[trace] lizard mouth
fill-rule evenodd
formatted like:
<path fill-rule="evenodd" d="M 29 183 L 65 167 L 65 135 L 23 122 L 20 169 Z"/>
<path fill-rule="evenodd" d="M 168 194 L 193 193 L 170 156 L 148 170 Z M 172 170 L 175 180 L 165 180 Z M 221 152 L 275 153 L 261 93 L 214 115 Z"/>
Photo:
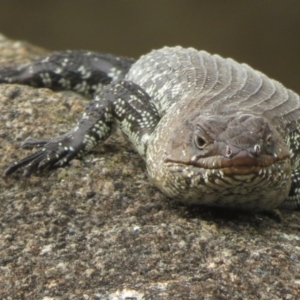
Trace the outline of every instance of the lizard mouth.
<path fill-rule="evenodd" d="M 190 168 L 215 171 L 220 170 L 226 175 L 242 175 L 257 174 L 272 167 L 273 166 L 277 166 L 279 170 L 281 165 L 283 169 L 283 165 L 289 163 L 290 158 L 288 155 L 280 157 L 268 155 L 262 155 L 259 157 L 254 157 L 250 155 L 241 154 L 233 158 L 226 158 L 222 156 L 200 157 L 194 157 L 191 159 L 186 161 L 182 160 L 175 160 L 170 158 L 164 159 L 167 166 L 179 169 L 186 168 Z"/>

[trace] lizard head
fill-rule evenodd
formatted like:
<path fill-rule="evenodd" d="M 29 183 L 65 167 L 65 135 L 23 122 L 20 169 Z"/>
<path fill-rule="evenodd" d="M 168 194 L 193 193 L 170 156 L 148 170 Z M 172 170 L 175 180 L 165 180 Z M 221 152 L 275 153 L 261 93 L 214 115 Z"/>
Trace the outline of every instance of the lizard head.
<path fill-rule="evenodd" d="M 276 130 L 264 117 L 247 114 L 240 114 L 228 117 L 214 116 L 200 116 L 187 124 L 190 129 L 190 133 L 189 140 L 186 140 L 189 149 L 188 160 L 185 159 L 185 153 L 179 150 L 176 138 L 172 140 L 172 151 L 170 148 L 170 158 L 166 158 L 166 162 L 173 160 L 172 157 L 177 157 L 174 161 L 180 162 L 197 167 L 211 169 L 223 169 L 224 174 L 233 175 L 244 175 L 254 173 L 258 170 L 272 166 L 274 163 L 286 160 L 290 155 L 284 141 Z"/>
<path fill-rule="evenodd" d="M 172 132 L 168 134 L 163 149 L 162 161 L 163 167 L 161 172 L 162 176 L 158 185 L 169 196 L 186 200 L 190 199 L 196 203 L 221 206 L 240 206 L 245 209 L 268 208 L 278 206 L 288 194 L 291 183 L 290 155 L 284 140 L 273 125 L 268 122 L 264 117 L 246 113 L 226 116 L 214 115 L 203 115 L 195 114 L 182 122 L 176 124 L 177 128 L 172 128 Z"/>

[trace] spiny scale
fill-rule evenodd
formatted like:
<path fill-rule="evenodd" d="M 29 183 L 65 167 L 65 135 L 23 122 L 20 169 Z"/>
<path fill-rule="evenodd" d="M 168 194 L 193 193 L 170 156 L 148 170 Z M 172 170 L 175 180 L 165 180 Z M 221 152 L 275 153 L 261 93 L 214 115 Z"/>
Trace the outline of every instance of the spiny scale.
<path fill-rule="evenodd" d="M 110 135 L 115 125 L 119 126 L 145 160 L 150 177 L 155 184 L 167 195 L 189 203 L 236 207 L 248 209 L 269 209 L 282 204 L 287 207 L 300 207 L 299 140 L 300 99 L 297 94 L 285 88 L 278 82 L 244 64 L 190 48 L 175 47 L 171 48 L 165 47 L 143 56 L 136 61 L 127 58 L 84 51 L 70 51 L 54 53 L 29 64 L 0 70 L 0 82 L 26 84 L 38 87 L 48 87 L 54 90 L 70 89 L 93 98 L 75 127 L 63 135 L 55 138 L 24 142 L 23 147 L 41 147 L 36 153 L 8 167 L 4 172 L 4 177 L 25 166 L 24 175 L 28 176 L 37 171 L 45 168 L 65 165 L 72 159 L 83 155 Z M 248 162 L 241 167 L 240 159 L 232 160 L 232 167 L 218 167 L 229 160 L 224 151 L 232 153 L 232 148 L 245 154 Z M 249 153 L 260 154 L 262 149 L 266 158 L 275 162 L 271 166 L 249 165 L 249 161 L 254 161 Z M 204 147 L 197 150 L 194 141 L 194 135 L 205 127 L 213 130 L 204 134 Z M 242 128 L 247 121 L 254 129 L 249 131 L 251 138 L 242 133 L 234 134 L 234 128 Z M 203 153 L 213 145 L 220 142 L 219 153 L 209 156 Z M 267 129 L 256 128 L 258 123 L 252 122 L 257 117 Z M 225 136 L 229 136 L 233 144 L 226 144 Z M 241 126 L 233 127 L 234 122 L 241 122 Z M 270 135 L 264 135 L 264 130 L 270 130 Z M 216 137 L 215 141 L 208 141 L 212 136 Z M 289 152 L 287 157 L 285 153 L 286 148 Z M 213 121 L 217 125 L 210 127 Z M 255 170 L 248 174 L 248 169 Z"/>

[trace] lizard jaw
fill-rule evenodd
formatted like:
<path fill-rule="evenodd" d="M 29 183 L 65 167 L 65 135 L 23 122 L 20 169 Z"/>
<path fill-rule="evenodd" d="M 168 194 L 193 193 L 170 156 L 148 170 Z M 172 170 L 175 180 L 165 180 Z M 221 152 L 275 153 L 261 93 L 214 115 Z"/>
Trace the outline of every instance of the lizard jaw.
<path fill-rule="evenodd" d="M 189 160 L 179 160 L 170 158 L 166 158 L 164 161 L 167 165 L 171 165 L 192 166 L 196 168 L 204 169 L 209 170 L 217 170 L 215 169 L 223 170 L 226 174 L 239 175 L 244 175 L 254 173 L 258 173 L 260 170 L 265 169 L 277 163 L 284 163 L 289 162 L 290 158 L 288 154 L 279 157 L 270 155 L 262 155 L 258 157 L 254 157 L 245 151 L 241 151 L 238 155 L 232 158 L 227 158 L 222 156 L 200 157 L 194 156 Z"/>

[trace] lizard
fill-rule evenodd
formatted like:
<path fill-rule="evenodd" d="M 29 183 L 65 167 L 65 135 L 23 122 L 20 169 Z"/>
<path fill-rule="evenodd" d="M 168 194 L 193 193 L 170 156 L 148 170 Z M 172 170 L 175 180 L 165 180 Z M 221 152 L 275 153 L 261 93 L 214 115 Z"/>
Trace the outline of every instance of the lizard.
<path fill-rule="evenodd" d="M 80 158 L 101 142 L 105 141 L 118 126 L 145 161 L 149 178 L 158 189 L 167 196 L 184 203 L 252 210 L 269 210 L 279 207 L 295 209 L 300 208 L 300 159 L 299 142 L 300 99 L 298 95 L 278 82 L 245 64 L 204 51 L 176 46 L 154 50 L 136 60 L 115 55 L 75 50 L 55 52 L 26 64 L 4 67 L 0 71 L 0 83 L 22 84 L 59 90 L 72 90 L 91 99 L 74 127 L 61 136 L 35 140 L 27 139 L 21 144 L 23 148 L 39 148 L 36 152 L 9 165 L 3 172 L 4 179 L 23 167 L 25 177 L 44 170 L 66 166 L 73 158 Z"/>

